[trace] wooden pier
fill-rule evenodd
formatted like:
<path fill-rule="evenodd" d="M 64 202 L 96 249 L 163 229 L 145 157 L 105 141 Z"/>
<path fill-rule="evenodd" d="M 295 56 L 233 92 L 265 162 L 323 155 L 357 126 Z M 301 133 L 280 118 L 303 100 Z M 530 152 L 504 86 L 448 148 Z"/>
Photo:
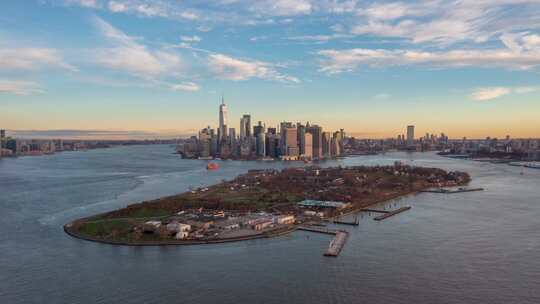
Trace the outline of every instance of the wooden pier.
<path fill-rule="evenodd" d="M 335 257 L 337 257 L 346 243 L 348 236 L 348 232 L 344 231 L 338 231 L 336 235 L 332 241 L 331 241 L 327 250 L 324 254 L 324 256 Z"/>
<path fill-rule="evenodd" d="M 410 206 L 406 206 L 395 210 L 386 212 L 382 215 L 375 217 L 374 220 L 379 221 L 383 220 L 392 216 L 408 210 L 412 208 Z"/>

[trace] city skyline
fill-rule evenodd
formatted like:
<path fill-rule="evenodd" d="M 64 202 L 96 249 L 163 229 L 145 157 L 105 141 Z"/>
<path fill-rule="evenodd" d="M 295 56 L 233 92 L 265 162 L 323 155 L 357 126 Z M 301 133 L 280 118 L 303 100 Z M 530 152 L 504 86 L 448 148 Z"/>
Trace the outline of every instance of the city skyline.
<path fill-rule="evenodd" d="M 345 128 L 348 134 L 361 138 L 392 138 L 406 132 L 404 126 L 415 124 L 417 134 L 444 133 L 453 139 L 494 137 L 531 138 L 540 137 L 538 68 L 540 64 L 539 3 L 532 0 L 508 1 L 437 1 L 405 2 L 304 0 L 248 1 L 195 1 L 52 0 L 48 1 L 5 1 L 0 6 L 0 127 L 17 136 L 57 138 L 169 138 L 196 134 L 201 125 L 215 124 L 214 108 L 223 94 L 232 110 L 228 118 L 236 123 L 244 112 L 251 114 L 252 123 L 261 120 L 272 126 L 284 121 L 312 121 L 331 129 Z"/>

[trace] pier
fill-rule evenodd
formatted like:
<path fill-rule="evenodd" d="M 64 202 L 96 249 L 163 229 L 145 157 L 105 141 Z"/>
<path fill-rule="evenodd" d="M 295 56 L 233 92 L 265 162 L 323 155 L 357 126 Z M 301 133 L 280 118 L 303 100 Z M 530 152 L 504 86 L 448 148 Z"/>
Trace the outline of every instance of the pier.
<path fill-rule="evenodd" d="M 359 210 L 365 212 L 382 213 L 390 213 L 391 211 L 384 210 L 380 210 L 374 209 L 365 208 L 363 209 Z"/>
<path fill-rule="evenodd" d="M 337 257 L 346 243 L 348 236 L 348 232 L 344 231 L 338 231 L 336 235 L 329 245 L 328 249 L 327 250 L 324 254 L 324 256 Z"/>
<path fill-rule="evenodd" d="M 374 220 L 379 221 L 383 220 L 392 216 L 408 210 L 412 208 L 410 206 L 406 206 L 395 210 L 386 212 L 382 215 L 375 217 Z"/>
<path fill-rule="evenodd" d="M 482 191 L 485 189 L 481 188 L 461 188 L 453 190 L 451 189 L 437 188 L 439 189 L 429 189 L 420 191 L 420 192 L 429 193 L 451 194 L 457 193 L 472 192 L 478 191 Z"/>
<path fill-rule="evenodd" d="M 329 245 L 328 249 L 325 251 L 324 256 L 337 257 L 345 245 L 348 237 L 348 232 L 344 230 L 339 230 L 303 225 L 305 226 L 300 226 L 296 229 L 300 230 L 318 233 L 333 235 L 335 236 Z"/>
<path fill-rule="evenodd" d="M 332 235 L 336 235 L 338 232 L 338 230 L 325 228 L 316 226 L 299 226 L 297 229 L 299 230 L 311 232 L 326 234 Z"/>

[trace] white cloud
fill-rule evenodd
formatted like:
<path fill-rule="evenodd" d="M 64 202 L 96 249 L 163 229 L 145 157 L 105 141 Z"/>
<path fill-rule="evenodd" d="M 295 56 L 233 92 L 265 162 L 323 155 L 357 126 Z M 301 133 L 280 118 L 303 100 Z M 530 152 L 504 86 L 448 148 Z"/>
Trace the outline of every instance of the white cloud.
<path fill-rule="evenodd" d="M 111 42 L 113 46 L 96 50 L 94 57 L 97 63 L 108 68 L 125 71 L 142 77 L 151 78 L 157 77 L 158 75 L 170 72 L 178 68 L 181 60 L 175 54 L 159 50 L 151 51 L 145 45 L 138 43 L 136 39 L 127 35 L 106 22 L 102 19 L 95 17 L 96 24 L 101 33 Z"/>
<path fill-rule="evenodd" d="M 199 15 L 193 11 L 188 10 L 179 6 L 176 6 L 169 2 L 156 0 L 155 1 L 135 0 L 112 0 L 107 3 L 108 10 L 115 13 L 130 13 L 146 17 L 160 17 L 174 19 L 196 20 L 199 19 Z"/>
<path fill-rule="evenodd" d="M 183 82 L 181 83 L 172 85 L 171 88 L 172 90 L 179 91 L 184 91 L 193 92 L 198 91 L 200 90 L 200 86 L 198 84 L 191 82 Z"/>
<path fill-rule="evenodd" d="M 319 70 L 330 73 L 337 73 L 355 70 L 362 66 L 380 67 L 388 66 L 411 65 L 428 65 L 438 67 L 466 67 L 471 66 L 489 68 L 494 67 L 498 67 L 514 69 L 529 69 L 540 65 L 540 50 L 520 52 L 516 52 L 507 49 L 467 50 L 456 50 L 432 52 L 426 51 L 404 50 L 366 49 L 358 49 L 336 50 L 331 49 L 319 51 L 318 54 L 324 57 Z"/>
<path fill-rule="evenodd" d="M 198 36 L 194 35 L 195 36 L 180 36 L 180 40 L 186 42 L 199 42 L 203 40 Z"/>
<path fill-rule="evenodd" d="M 470 96 L 472 100 L 479 101 L 485 101 L 495 99 L 506 95 L 513 94 L 526 94 L 538 91 L 538 87 L 523 86 L 521 87 L 487 87 L 474 89 Z"/>
<path fill-rule="evenodd" d="M 471 99 L 478 101 L 484 101 L 494 99 L 511 93 L 511 89 L 504 87 L 488 87 L 486 88 L 479 88 L 474 91 L 471 95 Z"/>
<path fill-rule="evenodd" d="M 57 50 L 46 48 L 13 48 L 9 49 L 0 49 L 0 71 L 5 70 L 32 70 L 46 68 L 60 68 L 72 71 L 76 71 L 77 69 L 64 61 L 62 57 Z"/>
<path fill-rule="evenodd" d="M 0 93 L 4 93 L 20 95 L 27 95 L 39 93 L 43 93 L 43 91 L 37 83 L 28 81 L 1 80 L 0 81 Z"/>
<path fill-rule="evenodd" d="M 65 0 L 65 3 L 69 5 L 78 5 L 83 7 L 92 8 L 99 8 L 99 4 L 97 0 Z"/>
<path fill-rule="evenodd" d="M 343 34 L 333 34 L 331 35 L 310 35 L 296 36 L 288 37 L 287 39 L 291 40 L 302 41 L 308 41 L 325 42 L 331 40 L 351 37 L 351 35 Z"/>
<path fill-rule="evenodd" d="M 482 43 L 505 32 L 530 28 L 538 28 L 538 0 L 453 0 L 449 1 L 435 0 L 425 0 L 427 1 L 373 3 L 357 11 L 358 18 L 356 25 L 352 26 L 351 32 L 358 35 L 371 35 L 387 37 L 405 38 L 414 43 L 434 43 L 444 46 L 463 41 L 471 41 L 477 43 Z"/>
<path fill-rule="evenodd" d="M 128 7 L 126 3 L 121 2 L 117 1 L 109 1 L 108 4 L 108 9 L 113 12 L 117 13 L 124 12 L 128 11 Z"/>
<path fill-rule="evenodd" d="M 311 1 L 307 0 L 260 0 L 253 2 L 249 9 L 254 12 L 262 15 L 279 16 L 288 16 L 308 14 L 312 11 L 313 7 Z"/>
<path fill-rule="evenodd" d="M 297 83 L 301 82 L 297 78 L 279 73 L 271 64 L 259 61 L 252 61 L 236 59 L 222 54 L 212 54 L 208 56 L 209 62 L 209 67 L 219 78 L 236 81 L 240 81 L 255 78 L 279 81 L 282 82 Z"/>

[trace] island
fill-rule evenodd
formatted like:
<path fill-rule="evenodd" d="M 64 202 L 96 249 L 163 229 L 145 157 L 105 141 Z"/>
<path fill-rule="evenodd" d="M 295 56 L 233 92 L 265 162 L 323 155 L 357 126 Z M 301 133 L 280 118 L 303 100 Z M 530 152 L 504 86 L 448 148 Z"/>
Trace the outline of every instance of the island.
<path fill-rule="evenodd" d="M 416 193 L 427 189 L 467 185 L 471 178 L 466 172 L 450 172 L 435 168 L 413 167 L 396 162 L 393 166 L 375 166 L 333 167 L 323 168 L 315 166 L 288 168 L 280 171 L 272 169 L 252 170 L 229 181 L 154 200 L 133 204 L 121 209 L 73 221 L 65 225 L 64 229 L 69 235 L 86 240 L 113 244 L 134 245 L 180 245 L 218 243 L 272 237 L 291 232 L 306 224 L 316 225 L 343 215 L 360 211 L 374 204 Z"/>

